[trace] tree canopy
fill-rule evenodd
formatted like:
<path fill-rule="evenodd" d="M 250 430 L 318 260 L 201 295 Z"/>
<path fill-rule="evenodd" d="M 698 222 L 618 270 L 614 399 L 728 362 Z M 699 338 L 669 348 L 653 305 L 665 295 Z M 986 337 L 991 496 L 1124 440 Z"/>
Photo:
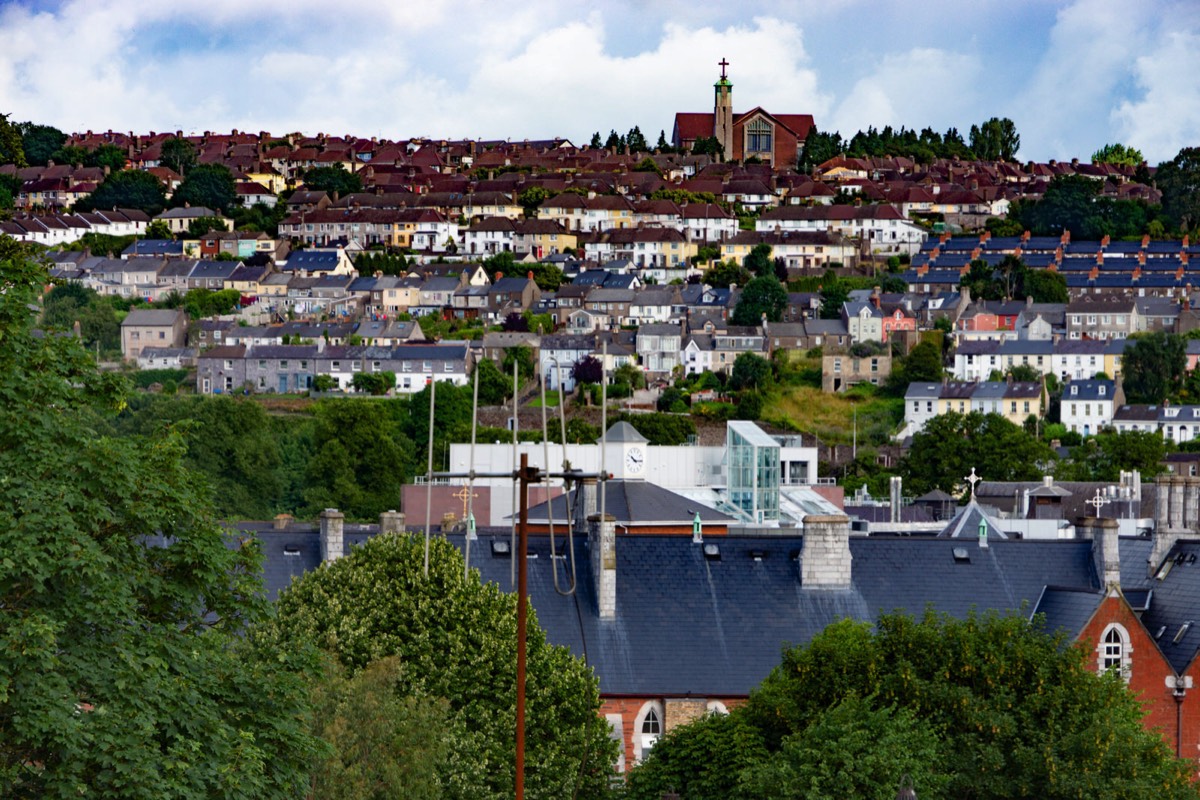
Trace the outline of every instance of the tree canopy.
<path fill-rule="evenodd" d="M 1121 166 L 1136 167 L 1145 161 L 1143 154 L 1140 150 L 1118 143 L 1111 143 L 1105 145 L 1091 155 L 1091 164 L 1107 164 Z"/>
<path fill-rule="evenodd" d="M 417 535 L 376 536 L 343 558 L 301 578 L 279 597 L 276 642 L 285 651 L 291 641 L 313 640 L 353 674 L 384 657 L 397 656 L 404 667 L 391 679 L 400 698 L 420 698 L 446 704 L 446 757 L 437 764 L 438 797 L 466 800 L 512 797 L 513 785 L 513 732 L 515 716 L 516 610 L 514 596 L 482 580 L 475 570 L 465 577 L 462 558 L 452 544 L 438 537 L 430 542 L 429 576 L 423 576 L 424 541 Z M 531 798 L 600 797 L 606 793 L 616 747 L 600 717 L 597 679 L 565 648 L 550 645 L 531 611 L 528 638 L 526 796 Z"/>
<path fill-rule="evenodd" d="M 994 117 L 979 125 L 972 125 L 969 136 L 970 148 L 977 159 L 987 161 L 1013 161 L 1019 149 L 1020 137 L 1012 120 L 1008 118 L 998 118 Z"/>
<path fill-rule="evenodd" d="M 1141 236 L 1158 216 L 1158 208 L 1137 200 L 1119 199 L 1102 194 L 1102 184 L 1086 176 L 1076 174 L 1054 176 L 1041 199 L 1032 201 L 1016 201 L 1010 209 L 1009 217 L 1036 236 L 1059 235 L 1064 230 L 1070 231 L 1072 237 L 1084 240 L 1094 240 L 1109 236 L 1115 238 Z"/>
<path fill-rule="evenodd" d="M 230 548 L 212 512 L 205 482 L 183 466 L 183 445 L 178 434 L 114 438 L 97 433 L 124 403 L 125 380 L 102 372 L 74 337 L 33 336 L 29 307 L 48 276 L 10 244 L 0 243 L 0 373 L 0 397 L 7 412 L 0 419 L 0 548 L 0 716 L 0 796 L 15 798 L 116 797 L 135 798 L 184 797 L 294 798 L 302 791 L 316 747 L 304 724 L 307 700 L 303 677 L 311 665 L 306 648 L 268 654 L 243 633 L 266 617 L 257 547 Z"/>
<path fill-rule="evenodd" d="M 206 207 L 219 212 L 223 212 L 233 205 L 237 197 L 234 178 L 230 170 L 226 166 L 219 164 L 202 164 L 193 168 L 180 184 L 173 195 L 171 201 L 173 206 L 180 207 L 187 205 L 194 207 Z"/>
<path fill-rule="evenodd" d="M 91 195 L 78 201 L 75 206 L 76 210 L 87 211 L 96 209 L 129 208 L 141 210 L 151 216 L 161 213 L 166 205 L 166 196 L 162 185 L 157 178 L 147 172 L 136 170 L 123 170 L 109 175 Z"/>
<path fill-rule="evenodd" d="M 362 191 L 362 180 L 359 175 L 347 171 L 340 163 L 334 166 L 310 168 L 304 175 L 304 184 L 307 189 L 314 191 L 324 191 L 331 195 L 335 193 L 343 195 Z"/>
<path fill-rule="evenodd" d="M 39 166 L 46 165 L 55 151 L 62 147 L 67 138 L 66 134 L 54 127 L 25 121 L 17 126 L 22 138 L 22 143 L 26 159 L 30 165 Z"/>
<path fill-rule="evenodd" d="M 1116 674 L 1099 675 L 1087 670 L 1085 649 L 1049 635 L 1023 614 L 985 614 L 956 619 L 930 612 L 918 620 L 900 613 L 881 616 L 875 625 L 848 620 L 834 623 L 804 646 L 792 648 L 744 706 L 723 719 L 708 717 L 664 735 L 629 778 L 631 800 L 655 800 L 672 788 L 685 800 L 716 798 L 893 798 L 906 777 L 920 798 L 960 797 L 987 800 L 1036 797 L 1054 800 L 1087 796 L 1115 800 L 1134 797 L 1195 798 L 1188 761 L 1174 759 L 1160 735 L 1143 727 L 1141 705 Z"/>
<path fill-rule="evenodd" d="M 1041 466 L 1054 464 L 1056 457 L 1048 446 L 999 414 L 982 414 L 976 411 L 965 414 L 951 412 L 939 415 L 926 422 L 924 429 L 913 436 L 911 447 L 900 464 L 908 485 L 914 493 L 920 494 L 935 488 L 952 493 L 972 468 L 978 468 L 986 479 L 999 481 L 1040 480 L 1044 473 Z"/>
<path fill-rule="evenodd" d="M 787 289 L 772 275 L 754 278 L 745 286 L 740 295 L 731 320 L 732 324 L 752 326 L 761 324 L 764 315 L 769 322 L 780 322 L 787 307 Z"/>
<path fill-rule="evenodd" d="M 1175 396 L 1183 386 L 1187 360 L 1185 339 L 1175 334 L 1159 331 L 1134 334 L 1129 339 L 1122 357 L 1122 368 L 1125 394 L 1130 403 L 1161 404 L 1165 399 Z"/>
<path fill-rule="evenodd" d="M 1182 230 L 1191 230 L 1200 224 L 1200 147 L 1185 147 L 1172 159 L 1159 165 L 1155 178 L 1155 184 L 1162 193 L 1162 202 L 1164 214 L 1172 224 Z"/>
<path fill-rule="evenodd" d="M 162 143 L 160 155 L 160 164 L 176 172 L 181 176 L 185 177 L 196 164 L 198 159 L 198 155 L 195 146 L 185 138 L 174 137 Z"/>
<path fill-rule="evenodd" d="M 20 129 L 17 125 L 9 121 L 9 114 L 0 113 L 0 164 L 13 164 L 19 167 L 27 166 L 27 162 Z"/>

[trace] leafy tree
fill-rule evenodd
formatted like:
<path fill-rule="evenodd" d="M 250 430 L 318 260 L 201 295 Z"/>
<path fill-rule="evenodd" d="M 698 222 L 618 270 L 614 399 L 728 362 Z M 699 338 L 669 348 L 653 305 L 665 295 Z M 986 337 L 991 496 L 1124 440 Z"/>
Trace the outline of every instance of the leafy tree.
<path fill-rule="evenodd" d="M 234 178 L 230 170 L 222 164 L 201 164 L 192 169 L 176 189 L 171 201 L 173 206 L 180 207 L 187 205 L 195 207 L 206 207 L 222 213 L 233 205 L 237 197 Z"/>
<path fill-rule="evenodd" d="M 1009 217 L 989 217 L 985 222 L 985 229 L 995 237 L 1017 237 L 1022 235 L 1025 229 L 1021 222 Z"/>
<path fill-rule="evenodd" d="M 671 153 L 675 150 L 666 139 L 665 134 L 665 130 L 660 129 L 660 134 L 655 146 L 655 151 L 661 154 Z"/>
<path fill-rule="evenodd" d="M 82 166 L 95 166 L 90 163 L 91 152 L 84 148 L 76 145 L 64 145 L 55 150 L 49 158 L 57 164 L 68 164 Z"/>
<path fill-rule="evenodd" d="M 377 396 L 383 396 L 396 387 L 395 373 L 388 371 L 380 372 L 361 372 L 355 373 L 351 381 L 352 387 L 357 391 Z"/>
<path fill-rule="evenodd" d="M 686 413 L 688 410 L 687 395 L 680 389 L 671 385 L 662 390 L 656 401 L 656 408 L 659 412 L 668 413 Z"/>
<path fill-rule="evenodd" d="M 196 238 L 200 238 L 212 231 L 227 231 L 228 227 L 225 219 L 221 217 L 209 216 L 205 216 L 194 219 L 189 223 L 188 230 L 189 236 Z"/>
<path fill-rule="evenodd" d="M 104 144 L 91 151 L 85 160 L 85 165 L 92 167 L 106 167 L 113 172 L 124 170 L 127 166 L 127 154 L 125 150 L 115 145 L 109 144 Z"/>
<path fill-rule="evenodd" d="M 746 708 L 737 710 L 762 737 L 772 758 L 750 765 L 749 785 L 767 792 L 750 796 L 793 797 L 792 785 L 806 797 L 894 797 L 901 775 L 908 771 L 919 797 L 967 797 L 985 800 L 1019 797 L 1059 798 L 1195 797 L 1185 761 L 1174 758 L 1158 733 L 1144 728 L 1141 704 L 1116 675 L 1098 675 L 1088 669 L 1086 651 L 1047 634 L 1024 614 L 969 616 L 961 621 L 929 612 L 919 619 L 897 614 L 881 616 L 875 625 L 847 620 L 831 625 L 805 645 L 785 652 L 782 662 L 753 694 Z"/>
<path fill-rule="evenodd" d="M 1020 137 L 1011 119 L 994 117 L 979 125 L 972 125 L 970 132 L 970 148 L 978 159 L 986 161 L 1013 161 L 1019 149 Z"/>
<path fill-rule="evenodd" d="M 637 365 L 630 363 L 626 363 L 614 370 L 613 379 L 614 383 L 621 383 L 629 385 L 633 389 L 641 389 L 645 387 L 646 381 L 645 374 Z"/>
<path fill-rule="evenodd" d="M 1160 404 L 1182 388 L 1186 367 L 1186 346 L 1182 337 L 1161 331 L 1134 334 L 1129 340 L 1122 357 L 1124 389 L 1130 403 Z"/>
<path fill-rule="evenodd" d="M 611 130 L 604 144 L 604 149 L 617 150 L 622 147 L 621 139 L 615 130 Z"/>
<path fill-rule="evenodd" d="M 819 131 L 815 125 L 810 130 L 805 140 L 804 145 L 799 157 L 798 167 L 801 171 L 806 172 L 844 152 L 846 148 L 846 144 L 837 132 L 827 133 Z"/>
<path fill-rule="evenodd" d="M 769 754 L 758 730 L 748 723 L 744 714 L 708 714 L 686 725 L 676 727 L 662 736 L 642 762 L 629 773 L 628 800 L 659 800 L 669 791 L 689 800 L 721 800 L 744 797 L 740 787 L 743 769 L 767 761 Z"/>
<path fill-rule="evenodd" d="M 9 121 L 9 114 L 0 114 L 0 164 L 13 164 L 19 167 L 27 166 L 27 162 L 21 132 L 19 126 Z"/>
<path fill-rule="evenodd" d="M 269 651 L 244 634 L 267 617 L 257 547 L 231 547 L 210 509 L 206 483 L 183 465 L 184 445 L 177 434 L 115 438 L 98 434 L 124 402 L 124 379 L 98 371 L 91 357 L 73 337 L 34 337 L 28 308 L 48 279 L 44 270 L 4 247 L 0 278 L 6 290 L 0 295 L 0 370 L 5 376 L 0 393 L 6 413 L 0 417 L 0 546 L 5 554 L 0 571 L 0 790 L 3 797 L 227 797 L 294 798 L 302 791 L 316 745 L 302 725 L 307 705 L 303 676 L 312 664 L 303 645 L 289 651 Z"/>
<path fill-rule="evenodd" d="M 635 125 L 628 133 L 625 138 L 627 148 L 630 153 L 637 153 L 646 152 L 650 149 L 645 137 L 640 130 L 640 127 Z"/>
<path fill-rule="evenodd" d="M 499 405 L 506 401 L 512 394 L 512 383 L 511 374 L 507 375 L 500 370 L 492 359 L 486 357 L 479 359 L 474 368 L 478 371 L 479 391 L 479 401 L 481 405 Z"/>
<path fill-rule="evenodd" d="M 533 219 L 537 218 L 539 208 L 550 196 L 549 192 L 544 186 L 536 185 L 523 190 L 518 196 L 518 204 L 522 206 L 526 219 Z"/>
<path fill-rule="evenodd" d="M 1000 415 L 972 412 L 965 415 L 951 412 L 937 416 L 927 422 L 922 432 L 914 435 L 910 449 L 901 463 L 901 469 L 914 492 L 921 493 L 937 488 L 953 492 L 972 468 L 981 469 L 986 479 L 999 481 L 1040 480 L 1043 474 L 1042 466 L 1055 462 L 1054 453 L 1043 443 Z"/>
<path fill-rule="evenodd" d="M 36 124 L 32 122 L 24 122 L 17 126 L 21 134 L 23 150 L 28 164 L 36 166 L 45 166 L 53 154 L 65 143 L 67 136 L 60 130 L 51 126 Z"/>
<path fill-rule="evenodd" d="M 89 348 L 99 347 L 101 351 L 110 352 L 121 349 L 120 326 L 111 304 L 92 289 L 73 283 L 66 283 L 56 286 L 45 296 L 41 324 L 47 328 L 60 331 L 72 331 L 75 322 L 80 322 L 80 334 L 84 345 Z"/>
<path fill-rule="evenodd" d="M 1179 230 L 1188 231 L 1200 224 L 1200 147 L 1185 147 L 1172 159 L 1159 165 L 1154 179 L 1156 187 L 1162 192 L 1162 205 L 1164 214 Z"/>
<path fill-rule="evenodd" d="M 1136 167 L 1144 162 L 1145 160 L 1140 150 L 1118 143 L 1111 143 L 1104 146 L 1091 155 L 1091 164 L 1107 164 L 1121 166 Z"/>
<path fill-rule="evenodd" d="M 610 421 L 610 425 L 618 421 L 627 421 L 640 433 L 648 439 L 650 445 L 669 446 L 685 444 L 689 438 L 696 435 L 696 427 L 690 418 L 674 414 L 660 413 L 650 413 L 626 414 L 622 413 Z"/>
<path fill-rule="evenodd" d="M 357 800 L 380 797 L 401 797 L 425 800 L 438 799 L 437 774 L 440 764 L 446 759 L 449 739 L 442 735 L 449 714 L 446 702 L 437 699 L 404 695 L 404 668 L 398 656 L 389 656 L 373 662 L 354 674 L 334 663 L 328 664 L 324 679 L 313 684 L 314 731 L 332 750 L 315 766 L 310 795 L 325 800 Z"/>
<path fill-rule="evenodd" d="M 304 186 L 311 191 L 323 191 L 331 194 L 336 193 L 344 195 L 362 191 L 363 186 L 361 176 L 355 173 L 348 172 L 342 165 L 338 164 L 330 167 L 317 167 L 309 169 L 304 175 Z"/>
<path fill-rule="evenodd" d="M 604 368 L 600 360 L 590 355 L 585 355 L 572 365 L 571 375 L 576 384 L 601 384 L 604 380 Z"/>
<path fill-rule="evenodd" d="M 775 265 L 771 256 L 772 252 L 771 246 L 764 243 L 753 246 L 750 253 L 743 259 L 743 266 L 757 277 L 775 277 Z"/>
<path fill-rule="evenodd" d="M 1149 478 L 1165 471 L 1165 457 L 1169 451 L 1168 442 L 1160 433 L 1147 431 L 1131 431 L 1125 432 L 1103 431 L 1086 439 L 1071 451 L 1070 458 L 1058 465 L 1054 475 L 1060 480 L 1097 481 L 1118 481 L 1122 471 L 1137 470 Z"/>
<path fill-rule="evenodd" d="M 147 225 L 145 234 L 143 238 L 150 240 L 168 240 L 174 237 L 167 223 L 163 220 L 153 220 Z"/>
<path fill-rule="evenodd" d="M 513 596 L 482 582 L 477 571 L 464 576 L 463 559 L 451 543 L 436 537 L 429 542 L 429 576 L 423 574 L 424 540 L 414 535 L 376 536 L 336 562 L 300 577 L 279 599 L 275 642 L 285 652 L 291 642 L 313 640 L 347 668 L 358 671 L 381 657 L 396 656 L 403 665 L 392 683 L 399 698 L 425 698 L 448 706 L 445 733 L 450 743 L 436 767 L 439 797 L 484 800 L 512 797 L 514 781 L 512 752 L 515 687 L 516 608 Z M 616 747 L 599 715 L 597 679 L 566 648 L 549 645 L 532 612 L 528 635 L 526 794 L 527 798 L 601 797 L 606 794 Z"/>
<path fill-rule="evenodd" d="M 1065 277 L 1059 272 L 1042 269 L 1026 269 L 1022 276 L 1021 295 L 1026 298 L 1031 298 L 1036 303 L 1068 303 L 1069 297 Z"/>
<path fill-rule="evenodd" d="M 376 401 L 356 399 L 330 399 L 318 402 L 315 408 L 314 455 L 307 464 L 304 497 L 309 512 L 314 515 L 324 508 L 335 507 L 354 518 L 375 518 L 384 510 L 396 508 L 405 477 L 413 474 L 412 443 L 400 430 L 388 404 L 396 401 Z"/>
<path fill-rule="evenodd" d="M 715 136 L 713 137 L 699 137 L 694 141 L 691 152 L 697 155 L 711 155 L 715 161 L 719 161 L 723 160 L 725 156 L 723 146 Z"/>
<path fill-rule="evenodd" d="M 186 177 L 189 171 L 197 164 L 198 158 L 195 146 L 185 138 L 174 137 L 162 143 L 160 157 L 160 164 L 176 172 L 181 176 Z"/>
<path fill-rule="evenodd" d="M 727 288 L 731 286 L 746 286 L 753 277 L 749 271 L 732 260 L 728 262 L 717 261 L 709 269 L 705 271 L 702 280 L 704 284 L 717 288 Z"/>
<path fill-rule="evenodd" d="M 932 340 L 924 340 L 919 343 L 902 359 L 896 364 L 888 380 L 888 387 L 895 394 L 903 395 L 909 384 L 925 382 L 932 383 L 940 382 L 945 374 L 940 346 Z"/>
<path fill-rule="evenodd" d="M 730 321 L 736 325 L 759 325 L 764 315 L 769 322 L 780 322 L 787 307 L 787 291 L 781 283 L 773 276 L 753 278 L 743 289 Z"/>
<path fill-rule="evenodd" d="M 631 170 L 635 172 L 652 172 L 662 177 L 663 173 L 653 158 L 648 156 L 636 164 Z"/>
<path fill-rule="evenodd" d="M 594 149 L 598 149 L 603 146 L 600 134 L 597 130 L 592 136 L 589 145 L 590 148 Z"/>
<path fill-rule="evenodd" d="M 820 319 L 836 319 L 840 318 L 843 306 L 848 300 L 852 287 L 832 270 L 827 270 L 821 279 L 820 292 L 821 297 L 820 312 Z"/>
<path fill-rule="evenodd" d="M 75 205 L 77 211 L 90 211 L 96 209 L 129 208 L 141 210 L 151 216 L 161 213 L 166 203 L 166 197 L 162 184 L 151 173 L 135 170 L 124 170 L 109 175 L 91 195 L 78 201 Z"/>
<path fill-rule="evenodd" d="M 768 360 L 754 353 L 745 352 L 738 355 L 734 362 L 729 382 L 730 388 L 734 390 L 749 389 L 765 390 L 771 388 L 774 382 L 774 377 L 771 364 Z"/>
<path fill-rule="evenodd" d="M 539 373 L 532 349 L 525 344 L 506 349 L 501 365 L 503 372 L 511 382 L 511 375 L 514 362 L 518 365 L 518 377 L 521 382 L 529 381 Z"/>

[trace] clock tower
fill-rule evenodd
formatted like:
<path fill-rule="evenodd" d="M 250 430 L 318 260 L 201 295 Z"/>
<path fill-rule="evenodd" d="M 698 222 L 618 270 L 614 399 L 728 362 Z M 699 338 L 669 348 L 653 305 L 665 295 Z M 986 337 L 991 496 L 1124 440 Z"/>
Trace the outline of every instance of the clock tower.
<path fill-rule="evenodd" d="M 643 480 L 648 472 L 648 440 L 627 422 L 622 421 L 614 424 L 598 442 L 604 449 L 605 467 L 616 479 L 627 480 Z"/>

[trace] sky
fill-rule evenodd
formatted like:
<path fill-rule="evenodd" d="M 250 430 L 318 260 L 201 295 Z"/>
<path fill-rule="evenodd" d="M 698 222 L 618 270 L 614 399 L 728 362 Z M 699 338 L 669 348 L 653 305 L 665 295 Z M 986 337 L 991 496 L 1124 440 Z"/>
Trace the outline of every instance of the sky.
<path fill-rule="evenodd" d="M 962 131 L 993 116 L 1012 118 L 1021 136 L 1020 160 L 1085 159 L 1108 142 L 1138 147 L 1152 164 L 1172 158 L 1182 147 L 1200 144 L 1200 3 L 1195 0 L 921 0 L 777 0 L 767 3 L 702 0 L 500 1 L 492 0 L 0 0 L 0 113 L 73 131 L 270 131 L 405 139 L 410 137 L 539 139 L 560 136 L 585 145 L 594 131 L 641 129 L 652 144 L 679 111 L 711 111 L 719 60 L 728 59 L 735 113 L 761 106 L 771 113 L 812 113 L 818 128 L 850 135 L 871 125 Z"/>

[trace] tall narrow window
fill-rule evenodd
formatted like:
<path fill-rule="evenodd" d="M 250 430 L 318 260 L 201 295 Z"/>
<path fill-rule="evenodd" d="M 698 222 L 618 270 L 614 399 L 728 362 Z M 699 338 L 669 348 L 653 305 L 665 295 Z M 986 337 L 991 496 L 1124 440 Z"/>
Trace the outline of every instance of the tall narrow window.
<path fill-rule="evenodd" d="M 772 125 L 764 119 L 760 117 L 751 121 L 746 127 L 748 145 L 746 149 L 746 153 L 773 153 L 772 138 Z"/>
<path fill-rule="evenodd" d="M 1127 683 L 1130 677 L 1131 661 L 1130 655 L 1132 651 L 1127 633 L 1123 627 L 1113 622 L 1104 631 L 1098 649 L 1099 662 L 1098 666 L 1102 672 L 1117 670 Z"/>
<path fill-rule="evenodd" d="M 663 730 L 663 708 L 660 702 L 650 701 L 643 706 L 635 722 L 634 759 L 639 762 L 646 757 L 662 734 Z"/>

